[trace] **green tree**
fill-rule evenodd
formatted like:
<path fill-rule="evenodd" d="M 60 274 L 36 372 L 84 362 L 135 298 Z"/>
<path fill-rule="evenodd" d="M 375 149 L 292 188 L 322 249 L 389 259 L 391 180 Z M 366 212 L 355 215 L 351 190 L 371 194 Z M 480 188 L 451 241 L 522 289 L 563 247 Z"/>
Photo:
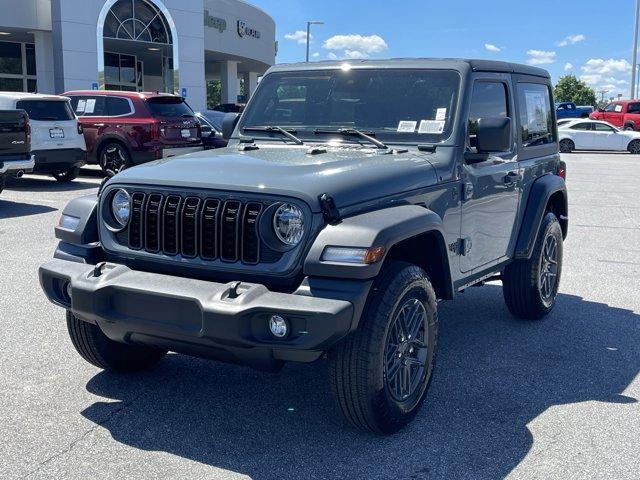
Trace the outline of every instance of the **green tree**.
<path fill-rule="evenodd" d="M 587 85 L 584 81 L 580 80 L 573 75 L 567 75 L 560 78 L 554 90 L 555 102 L 573 102 L 579 105 L 584 105 L 595 106 L 597 102 L 595 91 Z"/>
<path fill-rule="evenodd" d="M 212 109 L 216 106 L 220 104 L 221 100 L 221 82 L 218 80 L 208 80 L 207 83 L 207 108 Z"/>

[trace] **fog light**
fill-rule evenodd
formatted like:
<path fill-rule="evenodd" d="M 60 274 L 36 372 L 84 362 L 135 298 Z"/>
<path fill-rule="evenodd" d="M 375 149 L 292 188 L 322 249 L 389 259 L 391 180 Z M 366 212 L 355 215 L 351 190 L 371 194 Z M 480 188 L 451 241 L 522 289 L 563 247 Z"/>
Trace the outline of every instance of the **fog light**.
<path fill-rule="evenodd" d="M 275 337 L 282 338 L 286 336 L 288 332 L 288 328 L 287 323 L 285 319 L 279 315 L 272 315 L 269 320 L 269 327 L 271 332 Z"/>

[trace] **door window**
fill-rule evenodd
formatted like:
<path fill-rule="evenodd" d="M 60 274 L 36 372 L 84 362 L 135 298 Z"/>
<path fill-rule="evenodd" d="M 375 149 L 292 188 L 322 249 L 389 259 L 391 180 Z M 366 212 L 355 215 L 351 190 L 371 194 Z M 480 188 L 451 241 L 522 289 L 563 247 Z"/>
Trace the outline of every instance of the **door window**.
<path fill-rule="evenodd" d="M 636 114 L 640 113 L 640 103 L 630 103 L 628 106 L 627 112 L 631 114 Z"/>
<path fill-rule="evenodd" d="M 518 99 L 520 114 L 522 141 L 524 147 L 529 147 L 548 144 L 555 142 L 554 117 L 552 113 L 550 89 L 547 85 L 530 83 L 518 83 Z"/>
<path fill-rule="evenodd" d="M 616 130 L 610 126 L 605 124 L 600 123 L 596 123 L 595 125 L 594 123 L 595 129 L 595 131 L 608 133 L 612 133 Z"/>
<path fill-rule="evenodd" d="M 107 116 L 106 103 L 106 98 L 103 96 L 75 96 L 71 98 L 71 104 L 75 114 L 79 117 L 94 117 Z"/>
<path fill-rule="evenodd" d="M 127 99 L 118 97 L 106 97 L 107 109 L 109 116 L 123 116 L 131 114 L 132 110 L 131 105 Z"/>
<path fill-rule="evenodd" d="M 587 122 L 582 122 L 584 123 L 581 123 L 571 126 L 570 129 L 575 130 L 581 130 L 583 131 L 588 130 L 592 130 L 592 124 Z"/>
<path fill-rule="evenodd" d="M 469 145 L 474 149 L 477 145 L 477 136 L 478 122 L 481 118 L 492 117 L 508 117 L 508 106 L 506 86 L 503 82 L 487 82 L 481 81 L 474 84 L 469 115 Z"/>

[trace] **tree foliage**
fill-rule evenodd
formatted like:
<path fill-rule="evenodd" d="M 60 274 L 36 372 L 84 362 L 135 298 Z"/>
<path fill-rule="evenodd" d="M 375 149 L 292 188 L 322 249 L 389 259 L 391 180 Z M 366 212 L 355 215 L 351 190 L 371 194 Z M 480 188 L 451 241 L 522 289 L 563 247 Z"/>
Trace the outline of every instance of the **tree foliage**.
<path fill-rule="evenodd" d="M 579 105 L 585 105 L 594 106 L 597 102 L 596 94 L 594 90 L 587 85 L 584 81 L 580 80 L 573 75 L 567 75 L 560 78 L 554 90 L 555 102 L 573 102 Z"/>

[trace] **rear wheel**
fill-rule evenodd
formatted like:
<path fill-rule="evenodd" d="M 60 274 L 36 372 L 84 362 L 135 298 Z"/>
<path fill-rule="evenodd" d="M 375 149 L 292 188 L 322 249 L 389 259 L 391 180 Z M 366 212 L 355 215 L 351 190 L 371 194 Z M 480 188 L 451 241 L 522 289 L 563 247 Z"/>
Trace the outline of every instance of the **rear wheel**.
<path fill-rule="evenodd" d="M 122 144 L 115 142 L 110 142 L 101 147 L 99 158 L 99 163 L 103 171 L 108 177 L 112 177 L 121 171 L 126 169 L 132 166 L 131 158 L 128 151 Z"/>
<path fill-rule="evenodd" d="M 70 182 L 76 179 L 79 175 L 80 171 L 80 167 L 74 167 L 68 170 L 60 172 L 54 172 L 52 175 L 57 181 L 65 183 Z"/>
<path fill-rule="evenodd" d="M 575 144 L 572 140 L 566 139 L 562 139 L 564 140 L 561 140 L 559 145 L 560 147 L 560 152 L 563 153 L 571 153 L 574 149 L 575 151 Z"/>
<path fill-rule="evenodd" d="M 628 149 L 628 151 L 633 154 L 640 154 L 640 140 L 634 140 L 629 144 Z"/>
<path fill-rule="evenodd" d="M 436 355 L 438 325 L 435 293 L 425 271 L 415 266 L 400 262 L 394 262 L 382 271 L 371 292 L 358 329 L 329 352 L 330 376 L 333 392 L 343 416 L 353 427 L 381 434 L 390 434 L 396 432 L 412 420 L 420 409 L 432 377 Z"/>
<path fill-rule="evenodd" d="M 624 128 L 625 131 L 633 131 L 635 130 L 633 126 L 631 125 L 626 125 Z"/>
<path fill-rule="evenodd" d="M 549 313 L 555 305 L 561 276 L 563 251 L 563 239 L 561 227 L 555 215 L 549 211 L 544 218 L 530 259 L 515 260 L 507 266 L 502 276 L 503 286 L 503 293 L 506 304 L 511 313 L 519 318 L 535 320 L 541 318 Z"/>
<path fill-rule="evenodd" d="M 150 347 L 125 344 L 112 341 L 102 332 L 98 326 L 77 319 L 71 312 L 67 311 L 67 325 L 69 334 L 74 347 L 83 359 L 101 369 L 124 373 L 134 372 L 148 369 L 156 365 L 166 355 L 167 351 Z"/>

